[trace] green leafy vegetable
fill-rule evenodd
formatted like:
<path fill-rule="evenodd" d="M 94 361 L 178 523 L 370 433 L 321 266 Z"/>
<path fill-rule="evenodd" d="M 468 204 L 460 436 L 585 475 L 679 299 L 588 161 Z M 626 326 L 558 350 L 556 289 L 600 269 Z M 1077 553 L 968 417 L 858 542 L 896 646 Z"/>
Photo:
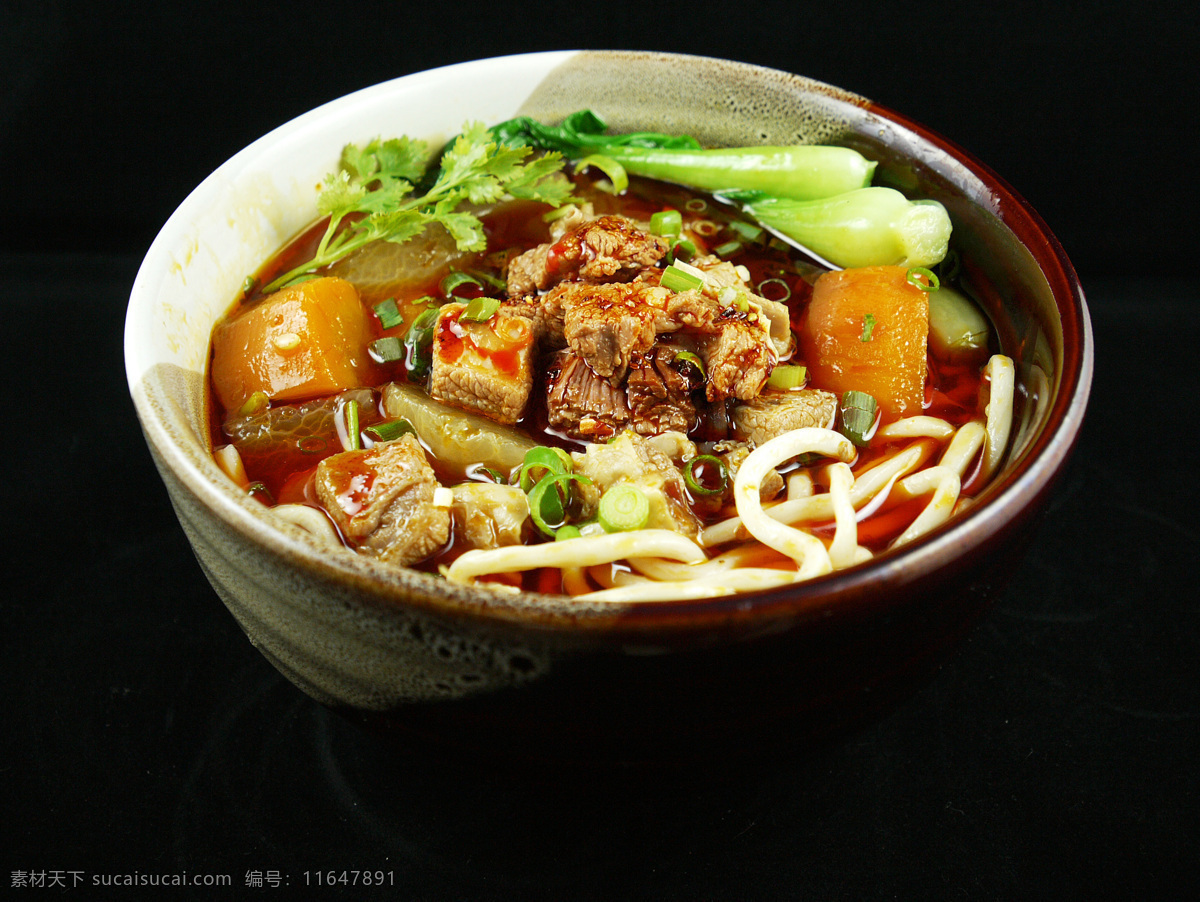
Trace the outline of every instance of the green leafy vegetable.
<path fill-rule="evenodd" d="M 721 197 L 741 204 L 743 210 L 767 227 L 838 266 L 851 267 L 878 265 L 932 266 L 946 256 L 952 224 L 945 209 L 939 202 L 931 200 L 910 201 L 897 190 L 883 187 L 865 187 L 818 200 L 800 201 L 771 196 L 757 191 L 721 191 Z"/>
<path fill-rule="evenodd" d="M 781 198 L 808 199 L 829 196 L 869 185 L 876 164 L 852 149 L 821 145 L 770 146 L 704 149 L 694 137 L 645 132 L 607 136 L 607 124 L 591 110 L 582 110 L 568 115 L 559 126 L 548 126 L 524 116 L 502 123 L 491 130 L 498 141 L 508 146 L 525 145 L 554 150 L 574 160 L 599 154 L 619 163 L 628 173 L 680 184 L 703 190 L 750 189 L 764 191 Z"/>
<path fill-rule="evenodd" d="M 442 156 L 436 176 L 424 194 L 414 194 L 416 184 L 426 173 L 430 157 L 425 143 L 405 137 L 386 140 L 374 139 L 361 148 L 351 143 L 343 149 L 339 171 L 326 177 L 318 201 L 318 211 L 330 220 L 313 258 L 272 281 L 263 290 L 269 293 L 316 269 L 331 264 L 375 240 L 402 243 L 420 234 L 430 223 L 440 223 L 454 239 L 460 251 L 478 251 L 487 247 L 482 224 L 474 213 L 458 209 L 463 203 L 484 204 L 496 202 L 508 196 L 558 205 L 569 199 L 571 186 L 565 179 L 552 177 L 562 169 L 563 159 L 557 152 L 532 157 L 530 147 L 499 143 L 481 122 L 469 123 Z"/>

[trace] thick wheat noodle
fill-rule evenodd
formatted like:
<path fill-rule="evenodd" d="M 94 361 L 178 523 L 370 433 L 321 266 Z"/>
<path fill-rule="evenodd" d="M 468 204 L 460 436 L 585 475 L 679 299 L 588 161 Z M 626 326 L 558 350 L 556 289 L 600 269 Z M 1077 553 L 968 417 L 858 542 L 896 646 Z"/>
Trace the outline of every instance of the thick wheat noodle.
<path fill-rule="evenodd" d="M 304 530 L 322 545 L 332 548 L 344 549 L 345 547 L 329 519 L 323 512 L 302 504 L 280 504 L 270 509 L 271 513 Z"/>
<path fill-rule="evenodd" d="M 903 499 L 915 498 L 933 492 L 931 500 L 905 531 L 893 541 L 891 547 L 899 547 L 930 531 L 948 520 L 953 512 L 961 487 L 959 475 L 955 471 L 938 465 L 908 476 L 898 482 L 893 490 L 893 495 Z"/>
<path fill-rule="evenodd" d="M 857 524 L 855 510 L 850 498 L 850 491 L 854 482 L 854 477 L 850 467 L 845 463 L 839 462 L 829 466 L 827 470 L 829 478 L 829 494 L 836 524 L 834 537 L 828 549 L 829 556 L 833 569 L 842 569 L 854 564 L 858 547 L 857 538 Z"/>
<path fill-rule="evenodd" d="M 985 441 L 985 427 L 981 421 L 973 420 L 959 428 L 947 446 L 938 464 L 955 471 L 961 479 L 965 476 L 968 467 L 974 459 Z"/>
<path fill-rule="evenodd" d="M 1004 355 L 993 355 L 984 370 L 990 381 L 989 398 L 986 411 L 986 431 L 987 435 L 981 469 L 981 479 L 986 480 L 997 470 L 1006 448 L 1012 424 L 1015 372 L 1012 360 Z"/>
<path fill-rule="evenodd" d="M 564 567 L 562 573 L 562 580 L 564 592 L 570 595 L 579 595 L 592 591 L 592 587 L 588 581 L 584 568 L 580 567 Z"/>
<path fill-rule="evenodd" d="M 753 559 L 764 557 L 764 549 L 756 543 L 749 543 L 734 547 L 718 556 L 697 564 L 685 564 L 658 558 L 633 557 L 627 561 L 635 570 L 653 579 L 668 581 L 683 581 L 701 579 L 719 578 L 726 573 L 739 569 L 745 569 Z"/>
<path fill-rule="evenodd" d="M 829 572 L 832 568 L 829 555 L 823 543 L 814 536 L 772 519 L 763 510 L 760 494 L 761 483 L 771 470 L 782 463 L 800 455 L 814 452 L 844 461 L 853 460 L 856 454 L 854 446 L 847 438 L 831 430 L 811 427 L 794 430 L 773 438 L 750 453 L 739 467 L 734 483 L 734 500 L 740 518 L 747 531 L 762 543 L 793 559 L 797 565 L 799 580 Z"/>
<path fill-rule="evenodd" d="M 894 477 L 910 472 L 922 463 L 928 452 L 927 443 L 915 443 L 859 476 L 850 490 L 851 501 L 856 510 L 887 487 Z M 833 507 L 827 492 L 783 502 L 766 510 L 768 517 L 790 524 L 828 520 L 833 517 Z M 749 534 L 740 517 L 733 517 L 707 527 L 701 534 L 701 543 L 708 548 L 748 538 Z"/>
<path fill-rule="evenodd" d="M 719 580 L 693 580 L 662 582 L 648 580 L 630 581 L 626 584 L 580 596 L 578 600 L 593 601 L 662 601 L 667 600 L 711 597 L 765 589 L 791 584 L 800 578 L 796 572 L 762 568 L 749 568 L 729 572 Z"/>
<path fill-rule="evenodd" d="M 922 415 L 899 420 L 882 427 L 876 432 L 875 437 L 886 440 L 905 439 L 926 437 L 944 440 L 950 437 L 954 432 L 954 428 L 948 421 L 935 417 Z"/>
<path fill-rule="evenodd" d="M 801 469 L 789 474 L 787 481 L 787 500 L 795 500 L 800 498 L 813 496 L 813 480 L 807 469 Z"/>
<path fill-rule="evenodd" d="M 546 567 L 577 567 L 608 563 L 630 557 L 634 553 L 644 556 L 660 556 L 683 561 L 701 561 L 707 559 L 704 551 L 691 540 L 677 533 L 663 529 L 649 529 L 584 537 L 529 546 L 516 545 L 496 549 L 467 551 L 445 570 L 445 575 L 450 581 L 464 583 L 484 574 L 514 572 Z"/>

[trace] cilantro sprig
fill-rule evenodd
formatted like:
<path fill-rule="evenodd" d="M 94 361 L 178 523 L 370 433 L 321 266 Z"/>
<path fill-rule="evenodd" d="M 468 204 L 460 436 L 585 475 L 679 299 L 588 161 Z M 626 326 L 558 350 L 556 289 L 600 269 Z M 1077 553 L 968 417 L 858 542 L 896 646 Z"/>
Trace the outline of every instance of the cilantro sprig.
<path fill-rule="evenodd" d="M 484 251 L 487 242 L 480 219 L 471 211 L 458 209 L 464 202 L 474 205 L 493 203 L 508 197 L 532 200 L 558 206 L 570 200 L 571 184 L 564 178 L 553 177 L 563 168 L 563 158 L 557 151 L 530 157 L 532 150 L 526 146 L 509 146 L 496 139 L 481 122 L 469 123 L 441 156 L 438 174 L 424 194 L 413 194 L 430 164 L 431 156 L 426 143 L 406 137 L 384 140 L 374 139 L 361 148 L 350 143 L 342 151 L 338 172 L 327 175 L 318 198 L 318 212 L 330 220 L 313 258 L 274 279 L 263 290 L 268 293 L 341 259 L 377 239 L 401 244 L 419 235 L 431 223 L 441 223 L 462 251 Z"/>

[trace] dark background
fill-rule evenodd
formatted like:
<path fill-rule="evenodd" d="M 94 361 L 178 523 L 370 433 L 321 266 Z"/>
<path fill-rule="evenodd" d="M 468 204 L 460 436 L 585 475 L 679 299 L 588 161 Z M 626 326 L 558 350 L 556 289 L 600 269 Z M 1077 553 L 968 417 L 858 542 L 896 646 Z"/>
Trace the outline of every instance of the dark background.
<path fill-rule="evenodd" d="M 1180 898 L 1200 857 L 1196 764 L 1200 748 L 1200 616 L 1194 589 L 1198 555 L 1195 328 L 1200 296 L 1190 278 L 1196 233 L 1196 4 L 913 3 L 597 4 L 316 3 L 99 3 L 8 0 L 0 11 L 0 294 L 9 431 L 0 512 L 10 553 L 1 608 L 5 705 L 0 785 L 11 883 L 26 872 L 229 874 L 241 894 L 282 895 L 283 887 L 246 888 L 247 872 L 280 872 L 295 890 L 314 869 L 387 869 L 398 898 L 947 898 Z M 416 749 L 386 749 L 298 694 L 251 647 L 201 576 L 152 469 L 126 391 L 120 349 L 123 308 L 140 258 L 160 225 L 194 185 L 246 143 L 314 105 L 387 78 L 483 56 L 573 47 L 660 50 L 726 57 L 805 74 L 861 93 L 935 129 L 986 161 L 1040 211 L 1079 268 L 1097 333 L 1096 381 L 1088 421 L 1026 561 L 962 653 L 919 695 L 884 720 L 815 755 L 756 766 L 580 777 L 518 775 L 495 762 L 449 763 Z"/>

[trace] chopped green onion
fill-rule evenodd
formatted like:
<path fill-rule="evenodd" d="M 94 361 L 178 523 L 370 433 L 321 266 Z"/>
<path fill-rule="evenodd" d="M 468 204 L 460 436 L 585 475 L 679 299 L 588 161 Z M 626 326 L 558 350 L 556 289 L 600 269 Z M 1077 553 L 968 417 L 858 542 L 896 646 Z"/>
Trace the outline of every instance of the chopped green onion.
<path fill-rule="evenodd" d="M 876 400 L 869 394 L 853 390 L 843 393 L 840 408 L 842 427 L 841 432 L 857 446 L 866 447 L 874 430 L 878 406 Z"/>
<path fill-rule="evenodd" d="M 699 382 L 704 382 L 706 378 L 706 372 L 701 358 L 693 352 L 686 350 L 678 350 L 675 355 L 672 362 L 676 369 L 682 373 L 688 369 L 694 369 L 697 374 Z"/>
<path fill-rule="evenodd" d="M 645 492 L 631 484 L 622 482 L 610 487 L 600 498 L 597 515 L 601 526 L 608 532 L 630 531 L 643 528 L 649 520 L 650 506 Z"/>
<path fill-rule="evenodd" d="M 482 474 L 487 476 L 492 483 L 499 485 L 507 485 L 507 479 L 500 472 L 493 468 L 481 465 L 473 468 L 474 474 Z"/>
<path fill-rule="evenodd" d="M 360 428 L 359 405 L 356 399 L 351 399 L 344 404 L 346 435 L 345 440 L 345 450 L 352 451 L 360 450 L 361 444 L 359 432 Z"/>
<path fill-rule="evenodd" d="M 703 274 L 686 264 L 673 263 L 664 269 L 660 284 L 664 287 L 677 292 L 700 289 L 704 283 Z"/>
<path fill-rule="evenodd" d="M 790 390 L 803 387 L 806 381 L 806 367 L 798 365 L 780 365 L 775 367 L 767 381 L 769 387 L 780 390 Z"/>
<path fill-rule="evenodd" d="M 470 300 L 459 319 L 474 322 L 488 322 L 501 306 L 501 302 L 498 298 L 482 296 Z"/>
<path fill-rule="evenodd" d="M 302 438 L 297 441 L 297 446 L 301 452 L 307 455 L 312 455 L 321 453 L 326 449 L 327 445 L 326 439 L 319 435 L 309 435 Z"/>
<path fill-rule="evenodd" d="M 248 297 L 258 284 L 258 280 L 252 276 L 247 276 L 242 285 L 242 292 L 244 296 Z"/>
<path fill-rule="evenodd" d="M 675 237 L 681 234 L 682 228 L 682 217 L 678 210 L 669 209 L 657 212 L 651 216 L 650 225 L 650 233 L 665 237 Z"/>
<path fill-rule="evenodd" d="M 537 446 L 527 451 L 520 469 L 517 481 L 523 491 L 530 492 L 537 482 L 548 475 L 572 474 L 574 465 L 569 455 L 561 449 L 548 446 Z"/>
<path fill-rule="evenodd" d="M 629 180 L 625 168 L 618 162 L 611 157 L 599 154 L 591 154 L 577 161 L 575 165 L 577 170 L 581 170 L 593 166 L 601 170 L 608 178 L 611 184 L 611 193 L 617 195 L 623 193 L 628 187 Z"/>
<path fill-rule="evenodd" d="M 698 235 L 705 238 L 711 238 L 721 230 L 721 226 L 711 220 L 701 219 L 692 223 L 690 227 L 693 232 Z"/>
<path fill-rule="evenodd" d="M 465 284 L 472 284 L 480 288 L 483 287 L 479 280 L 471 274 L 460 271 L 452 271 L 441 280 L 439 287 L 444 297 L 449 298 L 453 295 L 454 290 Z"/>
<path fill-rule="evenodd" d="M 863 318 L 863 328 L 860 339 L 861 342 L 866 343 L 870 341 L 873 329 L 877 322 L 876 317 L 870 313 L 866 313 Z"/>
<path fill-rule="evenodd" d="M 382 329 L 387 330 L 399 325 L 403 324 L 404 320 L 400 313 L 394 298 L 389 298 L 373 306 L 374 311 L 379 319 Z"/>
<path fill-rule="evenodd" d="M 549 536 L 554 536 L 559 528 L 564 525 L 567 516 L 566 504 L 570 496 L 570 481 L 590 482 L 589 478 L 570 473 L 549 473 L 542 477 L 528 494 L 528 501 L 531 517 L 539 530 Z"/>
<path fill-rule="evenodd" d="M 394 420 L 390 420 L 375 424 L 365 429 L 365 434 L 375 442 L 385 442 L 392 441 L 410 433 L 415 434 L 415 427 L 406 419 L 401 418 Z"/>
<path fill-rule="evenodd" d="M 701 495 L 713 495 L 722 493 L 727 489 L 729 482 L 729 470 L 724 461 L 714 455 L 700 455 L 687 462 L 682 471 L 685 483 L 691 492 Z M 717 475 L 716 486 L 711 485 L 711 480 L 704 471 L 710 468 L 715 469 Z"/>
<path fill-rule="evenodd" d="M 555 541 L 563 541 L 574 538 L 578 538 L 582 535 L 578 527 L 569 524 L 561 527 L 555 532 Z"/>
<path fill-rule="evenodd" d="M 756 292 L 762 297 L 768 300 L 783 303 L 790 299 L 792 292 L 791 288 L 786 280 L 779 278 L 769 278 L 764 280 L 757 285 Z"/>
<path fill-rule="evenodd" d="M 433 306 L 423 312 L 414 320 L 404 338 L 404 346 L 407 352 L 406 362 L 410 375 L 420 378 L 427 374 L 431 367 L 431 349 L 434 333 L 441 309 Z"/>
<path fill-rule="evenodd" d="M 378 363 L 390 363 L 404 359 L 404 346 L 396 336 L 386 336 L 371 342 L 368 346 L 368 353 L 373 360 Z"/>
<path fill-rule="evenodd" d="M 743 250 L 743 243 L 739 240 L 734 239 L 719 245 L 712 250 L 714 254 L 724 259 L 732 256 Z"/>
<path fill-rule="evenodd" d="M 707 202 L 701 198 L 694 198 L 687 201 L 684 208 L 691 212 L 700 213 L 705 211 L 709 208 Z"/>
<path fill-rule="evenodd" d="M 263 391 L 259 390 L 251 394 L 241 406 L 238 412 L 240 416 L 249 417 L 265 412 L 269 406 L 269 396 Z"/>
<path fill-rule="evenodd" d="M 913 267 L 908 270 L 906 275 L 907 281 L 924 292 L 936 291 L 940 286 L 940 282 L 936 274 L 926 267 Z M 922 277 L 927 281 L 921 281 Z"/>
<path fill-rule="evenodd" d="M 744 240 L 752 242 L 756 241 L 763 235 L 764 230 L 759 226 L 739 220 L 733 220 L 727 225 L 730 229 L 738 233 Z"/>
<path fill-rule="evenodd" d="M 696 245 L 688 239 L 679 239 L 673 242 L 670 251 L 670 257 L 672 262 L 683 260 L 684 261 L 689 260 L 694 257 L 697 251 Z"/>

